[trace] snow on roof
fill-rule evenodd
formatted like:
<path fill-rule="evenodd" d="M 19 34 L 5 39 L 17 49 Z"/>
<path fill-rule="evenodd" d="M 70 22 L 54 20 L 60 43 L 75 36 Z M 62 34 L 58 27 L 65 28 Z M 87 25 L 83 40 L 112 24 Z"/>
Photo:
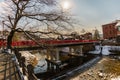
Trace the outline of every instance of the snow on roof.
<path fill-rule="evenodd" d="M 115 26 L 120 26 L 120 21 L 118 22 L 117 23 Z"/>

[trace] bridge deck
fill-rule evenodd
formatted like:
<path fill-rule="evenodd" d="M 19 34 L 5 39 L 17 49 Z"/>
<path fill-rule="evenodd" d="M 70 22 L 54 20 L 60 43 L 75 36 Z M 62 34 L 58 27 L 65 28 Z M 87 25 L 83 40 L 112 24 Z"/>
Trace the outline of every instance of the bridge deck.
<path fill-rule="evenodd" d="M 11 59 L 13 59 L 13 55 L 5 53 L 0 53 L 0 80 L 23 80 L 21 76 L 20 75 L 18 68 L 14 60 Z"/>

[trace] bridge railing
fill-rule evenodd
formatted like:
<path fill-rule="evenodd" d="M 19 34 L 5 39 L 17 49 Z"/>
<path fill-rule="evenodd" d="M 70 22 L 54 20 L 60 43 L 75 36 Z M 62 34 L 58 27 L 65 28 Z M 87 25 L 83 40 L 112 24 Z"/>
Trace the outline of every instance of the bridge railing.
<path fill-rule="evenodd" d="M 59 44 L 71 44 L 78 43 L 91 42 L 98 42 L 95 40 L 39 40 L 38 42 L 44 45 L 48 44 L 49 45 L 54 44 L 58 45 Z M 13 48 L 15 46 L 36 46 L 37 44 L 37 43 L 31 40 L 27 41 L 13 41 L 12 44 Z M 0 41 L 0 48 L 2 46 L 6 46 L 6 41 Z"/>

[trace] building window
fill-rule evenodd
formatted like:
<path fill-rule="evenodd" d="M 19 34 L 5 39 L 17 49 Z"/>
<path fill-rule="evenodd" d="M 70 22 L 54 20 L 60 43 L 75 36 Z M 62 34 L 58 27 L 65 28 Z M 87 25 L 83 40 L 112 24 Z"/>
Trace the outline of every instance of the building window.
<path fill-rule="evenodd" d="M 120 26 L 118 26 L 118 31 L 120 31 Z"/>

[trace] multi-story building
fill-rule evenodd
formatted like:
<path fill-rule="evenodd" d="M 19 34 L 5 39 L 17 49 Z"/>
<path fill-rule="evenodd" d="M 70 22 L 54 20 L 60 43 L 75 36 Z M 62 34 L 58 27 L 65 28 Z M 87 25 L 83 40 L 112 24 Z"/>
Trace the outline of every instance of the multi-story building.
<path fill-rule="evenodd" d="M 118 38 L 116 37 L 120 36 L 120 20 L 118 20 L 114 21 L 114 22 L 102 25 L 103 35 L 104 40 L 105 39 L 109 39 Z"/>

